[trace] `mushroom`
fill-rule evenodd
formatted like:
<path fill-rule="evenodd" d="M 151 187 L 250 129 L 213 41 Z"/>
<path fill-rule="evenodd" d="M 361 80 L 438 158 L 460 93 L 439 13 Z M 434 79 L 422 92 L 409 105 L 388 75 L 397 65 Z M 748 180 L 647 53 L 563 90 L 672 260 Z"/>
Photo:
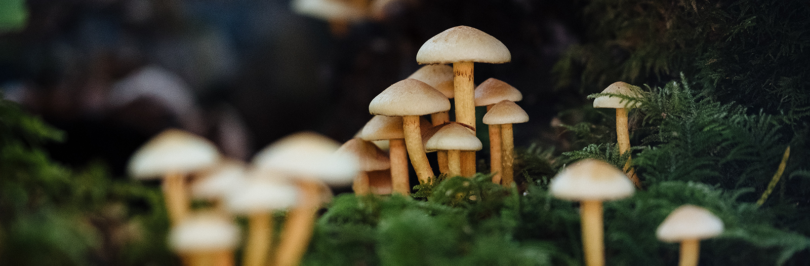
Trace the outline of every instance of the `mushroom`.
<path fill-rule="evenodd" d="M 271 180 L 267 178 L 253 177 L 244 182 L 239 190 L 232 191 L 226 198 L 225 204 L 231 213 L 248 216 L 248 238 L 244 253 L 243 265 L 250 266 L 264 266 L 267 262 L 267 257 L 270 253 L 273 236 L 272 228 L 272 215 L 273 211 L 284 209 L 296 204 L 298 196 L 298 189 L 294 186 L 285 182 Z"/>
<path fill-rule="evenodd" d="M 305 15 L 328 21 L 332 34 L 341 37 L 345 36 L 348 31 L 348 27 L 349 23 L 359 21 L 366 17 L 366 7 L 358 3 L 348 1 L 336 0 L 294 0 L 291 4 L 293 11 L 298 14 Z"/>
<path fill-rule="evenodd" d="M 489 78 L 478 86 L 475 90 L 475 106 L 486 106 L 488 112 L 497 103 L 504 100 L 515 102 L 522 100 L 522 94 L 514 87 L 504 82 L 494 78 Z M 490 171 L 494 174 L 492 178 L 492 183 L 501 183 L 502 169 L 503 164 L 502 159 L 501 126 L 496 124 L 488 124 L 490 143 Z"/>
<path fill-rule="evenodd" d="M 212 166 L 221 158 L 213 143 L 202 138 L 181 130 L 169 129 L 159 134 L 137 150 L 131 158 L 128 164 L 128 170 L 132 177 L 139 179 L 163 178 L 163 192 L 168 213 L 172 224 L 177 224 L 188 214 L 189 204 L 185 178 L 186 174 Z"/>
<path fill-rule="evenodd" d="M 712 238 L 722 233 L 724 229 L 724 224 L 720 219 L 706 209 L 692 205 L 684 205 L 679 207 L 669 214 L 657 229 L 656 234 L 658 239 L 664 242 L 681 242 L 680 261 L 680 266 L 697 266 L 699 257 L 699 241 L 702 239 Z"/>
<path fill-rule="evenodd" d="M 390 161 L 387 154 L 372 143 L 358 138 L 354 138 L 345 143 L 338 149 L 337 153 L 351 153 L 359 159 L 359 171 L 354 181 L 353 189 L 356 195 L 367 195 L 370 191 L 370 181 L 369 172 L 373 171 L 386 170 L 391 167 Z"/>
<path fill-rule="evenodd" d="M 253 159 L 253 163 L 257 171 L 277 172 L 288 176 L 293 179 L 300 190 L 299 204 L 288 212 L 277 253 L 275 265 L 280 266 L 289 266 L 298 265 L 310 241 L 316 213 L 321 204 L 322 182 L 334 185 L 345 185 L 351 183 L 358 170 L 357 158 L 351 155 L 343 154 L 335 154 L 339 147 L 339 143 L 315 133 L 303 132 L 288 136 L 270 145 L 259 152 Z"/>
<path fill-rule="evenodd" d="M 451 123 L 442 127 L 427 141 L 425 148 L 429 150 L 444 150 L 448 151 L 448 176 L 462 176 L 460 161 L 460 151 L 476 151 L 482 149 L 482 143 L 471 129 L 458 123 Z"/>
<path fill-rule="evenodd" d="M 484 32 L 468 26 L 457 26 L 444 31 L 427 40 L 419 49 L 416 59 L 419 64 L 453 64 L 454 80 L 455 113 L 456 121 L 470 126 L 475 130 L 476 122 L 474 98 L 474 62 L 499 64 L 511 61 L 511 55 L 509 51 L 499 40 Z M 462 172 L 466 175 L 471 175 L 475 173 L 475 152 L 462 152 Z"/>
<path fill-rule="evenodd" d="M 378 195 L 388 195 L 392 194 L 393 190 L 391 172 L 390 170 L 385 170 L 381 171 L 374 171 L 368 172 L 369 182 L 369 188 L 371 193 Z"/>
<path fill-rule="evenodd" d="M 217 215 L 204 213 L 190 216 L 177 224 L 170 232 L 168 242 L 170 248 L 183 256 L 187 261 L 190 266 L 206 266 L 210 265 L 223 266 L 234 265 L 233 250 L 237 247 L 239 240 L 239 230 L 237 225 L 232 221 Z"/>
<path fill-rule="evenodd" d="M 592 159 L 585 159 L 570 165 L 552 179 L 549 189 L 550 193 L 557 198 L 565 200 L 580 201 L 583 244 L 587 266 L 604 266 L 604 258 L 602 208 L 602 201 L 624 198 L 632 195 L 635 189 L 633 184 L 626 177 L 622 171 L 605 162 Z"/>
<path fill-rule="evenodd" d="M 225 159 L 214 167 L 201 173 L 201 177 L 192 184 L 190 189 L 192 198 L 206 200 L 214 203 L 215 208 L 219 211 L 224 211 L 222 200 L 230 191 L 240 188 L 244 181 L 245 169 L 245 165 L 239 161 L 229 159 Z"/>
<path fill-rule="evenodd" d="M 504 100 L 492 106 L 483 119 L 483 123 L 490 125 L 499 125 L 501 133 L 502 151 L 502 179 L 500 180 L 502 185 L 508 187 L 513 183 L 514 145 L 512 124 L 519 123 L 526 123 L 529 119 L 528 115 L 523 109 L 513 102 L 508 100 Z"/>
<path fill-rule="evenodd" d="M 435 65 L 428 65 L 424 66 L 415 72 L 410 76 L 408 78 L 419 80 L 433 87 L 444 95 L 449 99 L 454 98 L 453 72 L 453 68 L 447 65 L 439 64 Z M 441 125 L 450 122 L 448 110 L 432 114 L 431 115 L 431 122 L 433 126 Z M 437 156 L 438 163 L 441 173 L 447 173 L 447 151 L 438 151 Z"/>
<path fill-rule="evenodd" d="M 420 183 L 427 183 L 434 174 L 427 159 L 422 143 L 420 125 L 420 116 L 438 112 L 450 110 L 450 102 L 444 95 L 429 85 L 414 79 L 405 79 L 392 85 L 375 97 L 368 106 L 371 114 L 390 116 L 401 116 L 403 120 L 403 134 L 407 151 Z M 395 190 L 398 185 L 395 183 Z"/>
<path fill-rule="evenodd" d="M 638 107 L 639 102 L 629 102 L 622 98 L 610 96 L 602 96 L 595 98 L 593 104 L 593 108 L 612 108 L 616 109 L 616 124 L 617 140 L 621 154 L 629 153 L 631 147 L 629 138 L 628 119 L 627 109 Z M 638 87 L 620 81 L 612 84 L 600 93 L 607 94 L 616 94 L 631 97 L 639 97 L 638 92 L 634 89 Z M 628 178 L 638 187 L 641 188 L 641 183 L 631 166 L 631 158 L 628 159 L 623 169 L 627 174 Z"/>

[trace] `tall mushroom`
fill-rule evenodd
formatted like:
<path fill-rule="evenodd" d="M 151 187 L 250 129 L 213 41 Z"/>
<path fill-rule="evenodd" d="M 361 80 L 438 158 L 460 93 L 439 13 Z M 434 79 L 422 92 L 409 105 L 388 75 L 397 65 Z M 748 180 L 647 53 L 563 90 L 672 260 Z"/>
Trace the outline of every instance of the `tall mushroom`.
<path fill-rule="evenodd" d="M 513 174 L 514 154 L 514 144 L 512 124 L 528 122 L 529 116 L 523 109 L 513 102 L 508 100 L 504 100 L 492 106 L 483 119 L 483 123 L 490 125 L 499 125 L 501 133 L 502 151 L 502 175 L 501 184 L 507 187 L 511 186 L 514 180 Z"/>
<path fill-rule="evenodd" d="M 699 257 L 699 240 L 714 237 L 722 233 L 724 229 L 724 224 L 720 219 L 706 209 L 692 205 L 683 205 L 669 214 L 657 229 L 656 234 L 659 240 L 666 242 L 681 242 L 680 259 L 680 266 L 697 266 Z"/>
<path fill-rule="evenodd" d="M 486 106 L 488 112 L 496 104 L 504 100 L 515 102 L 522 100 L 522 95 L 519 90 L 504 82 L 494 78 L 489 78 L 478 86 L 475 90 L 475 106 Z M 503 171 L 502 152 L 502 144 L 501 129 L 500 125 L 494 124 L 488 124 L 490 144 L 490 168 L 492 174 L 493 172 L 492 183 L 500 183 Z"/>
<path fill-rule="evenodd" d="M 359 171 L 354 181 L 353 188 L 356 195 L 367 195 L 370 191 L 370 179 L 369 172 L 389 169 L 391 166 L 389 156 L 372 143 L 358 138 L 349 140 L 338 149 L 337 153 L 349 153 L 357 157 L 359 161 Z"/>
<path fill-rule="evenodd" d="M 460 151 L 476 151 L 482 149 L 482 143 L 471 129 L 457 123 L 451 123 L 442 127 L 427 141 L 425 148 L 429 150 L 446 150 L 448 153 L 448 176 L 462 176 L 460 161 Z"/>
<path fill-rule="evenodd" d="M 253 159 L 253 163 L 257 171 L 277 172 L 288 176 L 293 179 L 300 190 L 300 197 L 298 205 L 288 212 L 277 253 L 275 265 L 280 266 L 291 266 L 298 265 L 311 238 L 316 213 L 321 204 L 322 182 L 334 185 L 345 185 L 351 183 L 358 170 L 357 158 L 348 154 L 338 155 L 334 154 L 339 147 L 339 143 L 315 133 L 305 132 L 291 135 L 281 139 L 260 151 Z"/>
<path fill-rule="evenodd" d="M 602 201 L 619 199 L 631 196 L 635 189 L 633 184 L 626 177 L 622 171 L 605 162 L 592 159 L 585 159 L 570 165 L 551 180 L 549 191 L 554 197 L 565 200 L 580 201 L 580 208 L 583 244 L 587 266 L 604 266 L 603 220 Z"/>
<path fill-rule="evenodd" d="M 629 153 L 631 147 L 629 138 L 628 119 L 628 109 L 638 107 L 639 102 L 630 102 L 621 98 L 607 95 L 595 98 L 593 105 L 594 108 L 612 108 L 616 109 L 616 124 L 617 140 L 621 154 Z M 619 81 L 612 84 L 600 93 L 607 94 L 616 94 L 628 97 L 639 97 L 637 87 L 624 82 Z M 637 187 L 641 187 L 640 181 L 631 166 L 631 158 L 628 159 L 623 169 L 627 174 L 630 179 Z"/>
<path fill-rule="evenodd" d="M 238 227 L 234 222 L 219 215 L 203 213 L 190 216 L 177 224 L 170 232 L 168 242 L 170 248 L 187 258 L 188 266 L 208 266 L 212 265 L 221 266 L 229 266 L 234 265 L 233 250 L 238 246 L 239 238 L 239 231 Z"/>
<path fill-rule="evenodd" d="M 171 222 L 176 225 L 187 215 L 189 208 L 188 192 L 186 188 L 185 175 L 215 165 L 220 158 L 219 153 L 211 142 L 187 132 L 170 128 L 156 136 L 135 152 L 128 164 L 128 169 L 131 176 L 137 179 L 144 179 L 163 178 L 163 191 L 167 209 Z"/>
<path fill-rule="evenodd" d="M 433 171 L 428 162 L 422 143 L 420 125 L 420 116 L 438 112 L 450 110 L 450 102 L 444 95 L 429 85 L 414 79 L 405 79 L 392 85 L 375 97 L 371 102 L 369 106 L 369 110 L 371 114 L 390 116 L 401 116 L 403 119 L 403 133 L 407 151 L 420 183 L 427 183 L 434 175 Z"/>
<path fill-rule="evenodd" d="M 424 66 L 415 72 L 410 76 L 408 78 L 419 80 L 433 87 L 444 95 L 449 99 L 454 98 L 454 87 L 453 83 L 454 77 L 453 72 L 453 68 L 447 65 L 438 64 L 436 65 L 428 65 Z M 431 115 L 431 122 L 433 126 L 441 125 L 450 122 L 450 119 L 448 111 L 444 111 L 432 114 Z M 447 151 L 438 151 L 437 156 L 438 164 L 441 172 L 443 173 L 447 172 Z"/>
<path fill-rule="evenodd" d="M 419 64 L 453 64 L 455 108 L 456 121 L 476 128 L 476 120 L 474 98 L 474 62 L 499 64 L 511 61 L 511 55 L 509 51 L 499 40 L 484 32 L 468 26 L 457 26 L 444 31 L 427 40 L 419 49 L 416 59 Z M 475 152 L 462 152 L 462 173 L 471 175 L 475 173 Z"/>

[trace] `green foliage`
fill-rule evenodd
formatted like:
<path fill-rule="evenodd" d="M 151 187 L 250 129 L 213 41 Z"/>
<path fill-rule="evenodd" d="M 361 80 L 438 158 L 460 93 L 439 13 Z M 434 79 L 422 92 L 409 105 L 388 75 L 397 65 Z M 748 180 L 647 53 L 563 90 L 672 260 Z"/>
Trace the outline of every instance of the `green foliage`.
<path fill-rule="evenodd" d="M 17 30 L 22 29 L 25 25 L 28 15 L 25 5 L 24 0 L 0 0 L 0 34 L 6 31 Z"/>

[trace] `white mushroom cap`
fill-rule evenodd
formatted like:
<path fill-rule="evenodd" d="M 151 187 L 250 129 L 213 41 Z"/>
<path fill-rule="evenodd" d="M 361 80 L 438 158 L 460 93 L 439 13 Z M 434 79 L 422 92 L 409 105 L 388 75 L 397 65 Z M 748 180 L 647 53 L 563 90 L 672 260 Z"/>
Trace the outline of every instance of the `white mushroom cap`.
<path fill-rule="evenodd" d="M 369 112 L 376 115 L 395 116 L 424 115 L 450 110 L 450 101 L 440 92 L 426 83 L 413 79 L 405 79 L 390 86 L 374 98 L 369 105 Z"/>
<path fill-rule="evenodd" d="M 641 103 L 637 102 L 631 103 L 624 99 L 616 97 L 608 96 L 600 96 L 595 99 L 593 105 L 594 108 L 636 108 Z M 619 81 L 614 83 L 610 85 L 604 90 L 600 93 L 607 93 L 623 95 L 630 97 L 640 97 L 640 96 L 637 90 L 637 87 L 627 83 Z"/>
<path fill-rule="evenodd" d="M 188 173 L 212 166 L 220 159 L 220 155 L 214 145 L 210 142 L 200 137 L 184 131 L 173 129 L 169 129 L 159 134 L 137 150 L 130 160 L 128 165 L 128 169 L 131 175 L 137 179 L 143 179 L 162 178 L 165 174 L 172 173 Z"/>
<path fill-rule="evenodd" d="M 243 184 L 241 189 L 232 191 L 225 199 L 225 204 L 230 212 L 237 214 L 243 214 L 264 213 L 287 208 L 296 204 L 298 199 L 299 192 L 297 187 L 289 183 L 281 181 L 273 181 L 262 178 L 252 178 Z"/>
<path fill-rule="evenodd" d="M 181 253 L 190 252 L 206 252 L 227 250 L 231 250 L 236 248 L 239 242 L 239 227 L 232 221 L 216 215 L 210 214 L 197 214 L 183 220 L 175 227 L 171 231 L 169 235 L 169 244 L 170 248 Z"/>
<path fill-rule="evenodd" d="M 482 150 L 482 143 L 476 136 L 474 132 L 470 129 L 457 123 L 453 122 L 446 125 L 440 129 L 429 139 L 425 145 L 425 150 L 452 150 L 473 151 Z"/>
<path fill-rule="evenodd" d="M 270 145 L 259 152 L 253 159 L 253 163 L 259 171 L 279 172 L 298 179 L 319 180 L 331 185 L 345 185 L 351 183 L 358 170 L 358 161 L 356 157 L 351 155 L 337 155 L 333 153 L 340 147 L 338 143 L 328 138 L 312 132 L 303 132 L 288 136 Z"/>
<path fill-rule="evenodd" d="M 717 217 L 706 209 L 692 205 L 684 205 L 671 212 L 657 229 L 656 234 L 659 240 L 666 242 L 678 242 L 689 239 L 703 239 L 715 237 L 723 232 L 724 228 L 723 222 Z"/>
<path fill-rule="evenodd" d="M 495 104 L 504 100 L 515 102 L 522 101 L 522 96 L 521 92 L 512 86 L 500 80 L 493 78 L 489 78 L 475 88 L 474 92 L 475 96 L 474 97 L 475 106 L 486 106 Z"/>
<path fill-rule="evenodd" d="M 212 169 L 211 169 L 203 173 L 201 178 L 193 183 L 190 190 L 193 198 L 202 199 L 217 199 L 222 198 L 232 190 L 240 187 L 245 181 L 245 167 L 243 163 L 233 160 L 225 160 Z"/>
<path fill-rule="evenodd" d="M 448 64 L 458 62 L 504 63 L 511 61 L 511 54 L 504 44 L 492 36 L 484 32 L 474 28 L 466 26 L 457 26 L 444 31 L 427 40 L 418 51 L 416 60 L 420 64 Z"/>
<path fill-rule="evenodd" d="M 359 161 L 359 166 L 361 171 L 372 171 L 390 169 L 390 160 L 387 153 L 384 152 L 372 143 L 358 138 L 355 138 L 348 141 L 341 146 L 336 153 L 349 153 L 357 157 Z"/>
<path fill-rule="evenodd" d="M 446 98 L 454 98 L 454 75 L 453 68 L 448 65 L 437 64 L 435 65 L 426 65 L 421 68 L 408 77 L 410 79 L 415 79 L 423 82 L 431 86 L 443 94 Z"/>
<path fill-rule="evenodd" d="M 551 194 L 560 199 L 576 201 L 589 200 L 610 200 L 624 198 L 633 194 L 635 189 L 634 185 L 622 171 L 615 167 L 603 161 L 591 159 L 584 159 L 568 166 L 561 172 L 551 180 L 550 189 Z"/>
<path fill-rule="evenodd" d="M 504 100 L 494 105 L 483 117 L 483 123 L 489 125 L 512 124 L 523 123 L 528 122 L 529 118 L 528 114 L 520 107 L 512 101 Z"/>
<path fill-rule="evenodd" d="M 331 0 L 294 0 L 291 4 L 293 11 L 298 14 L 310 16 L 324 20 L 338 20 L 353 21 L 362 20 L 366 15 L 364 10 L 358 7 L 350 5 L 347 1 Z"/>

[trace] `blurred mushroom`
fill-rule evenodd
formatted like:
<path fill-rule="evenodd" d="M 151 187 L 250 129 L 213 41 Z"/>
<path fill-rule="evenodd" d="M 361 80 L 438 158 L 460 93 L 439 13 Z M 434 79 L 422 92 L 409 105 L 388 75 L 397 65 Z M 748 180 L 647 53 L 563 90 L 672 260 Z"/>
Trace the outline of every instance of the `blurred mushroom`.
<path fill-rule="evenodd" d="M 724 229 L 724 224 L 720 219 L 706 209 L 691 205 L 683 205 L 669 214 L 657 229 L 656 234 L 659 240 L 666 242 L 681 242 L 680 262 L 679 266 L 697 266 L 699 257 L 699 245 L 700 240 L 714 237 L 722 233 Z"/>
<path fill-rule="evenodd" d="M 431 86 L 450 99 L 454 98 L 453 73 L 453 68 L 447 65 L 438 64 L 436 65 L 428 65 L 424 66 L 415 72 L 410 76 L 408 78 L 419 80 Z M 441 125 L 450 122 L 449 110 L 431 114 L 431 122 L 433 126 Z M 447 151 L 438 151 L 437 156 L 438 163 L 441 173 L 447 173 Z"/>
<path fill-rule="evenodd" d="M 594 99 L 593 108 L 612 108 L 616 109 L 617 140 L 621 154 L 629 153 L 631 147 L 629 138 L 628 119 L 627 109 L 638 107 L 639 102 L 631 102 L 622 98 L 611 96 L 601 96 Z M 616 94 L 628 97 L 637 97 L 641 96 L 635 90 L 637 87 L 627 83 L 619 81 L 612 84 L 600 93 Z M 628 178 L 638 187 L 641 188 L 641 183 L 631 166 L 631 158 L 628 159 L 623 169 L 627 174 Z"/>
<path fill-rule="evenodd" d="M 475 89 L 475 106 L 487 106 L 487 111 L 490 111 L 495 104 L 504 100 L 515 102 L 522 100 L 522 94 L 514 87 L 504 82 L 494 78 L 489 78 Z M 501 127 L 497 124 L 488 124 L 489 129 L 491 164 L 490 171 L 494 174 L 492 179 L 493 183 L 501 183 L 503 164 L 502 158 Z"/>
<path fill-rule="evenodd" d="M 218 215 L 208 214 L 198 214 L 191 216 L 177 224 L 171 231 L 169 235 L 169 246 L 173 250 L 184 256 L 190 266 L 227 266 L 234 265 L 233 250 L 237 247 L 239 240 L 239 231 L 238 226 L 231 221 Z"/>
<path fill-rule="evenodd" d="M 387 154 L 386 154 L 376 146 L 370 142 L 357 138 L 350 140 L 342 145 L 338 150 L 337 153 L 348 153 L 357 157 L 359 161 L 359 171 L 356 178 L 355 177 L 353 188 L 356 195 L 367 195 L 370 191 L 370 181 L 368 172 L 374 171 L 385 170 L 391 167 L 390 161 Z"/>
<path fill-rule="evenodd" d="M 455 176 L 462 176 L 460 161 L 460 151 L 476 151 L 482 149 L 482 143 L 471 129 L 457 123 L 451 123 L 442 127 L 427 141 L 425 148 L 429 150 L 444 150 L 448 151 L 448 174 L 450 177 Z"/>
<path fill-rule="evenodd" d="M 215 166 L 201 173 L 199 178 L 192 184 L 190 189 L 192 198 L 206 200 L 212 202 L 218 211 L 224 211 L 224 207 L 221 202 L 227 194 L 232 190 L 240 188 L 245 179 L 245 165 L 239 161 L 229 159 L 225 159 Z"/>
<path fill-rule="evenodd" d="M 502 148 L 502 177 L 501 184 L 507 187 L 511 186 L 514 180 L 513 176 L 514 152 L 514 144 L 512 124 L 528 122 L 529 118 L 527 113 L 515 103 L 508 100 L 503 100 L 492 107 L 483 118 L 483 123 L 490 125 L 500 125 Z"/>
<path fill-rule="evenodd" d="M 348 27 L 349 23 L 355 22 L 366 18 L 366 11 L 367 7 L 360 4 L 361 1 L 364 2 L 367 0 L 355 1 L 335 0 L 293 0 L 291 4 L 293 11 L 298 14 L 305 15 L 328 21 L 332 33 L 339 37 L 345 36 L 348 32 Z"/>

